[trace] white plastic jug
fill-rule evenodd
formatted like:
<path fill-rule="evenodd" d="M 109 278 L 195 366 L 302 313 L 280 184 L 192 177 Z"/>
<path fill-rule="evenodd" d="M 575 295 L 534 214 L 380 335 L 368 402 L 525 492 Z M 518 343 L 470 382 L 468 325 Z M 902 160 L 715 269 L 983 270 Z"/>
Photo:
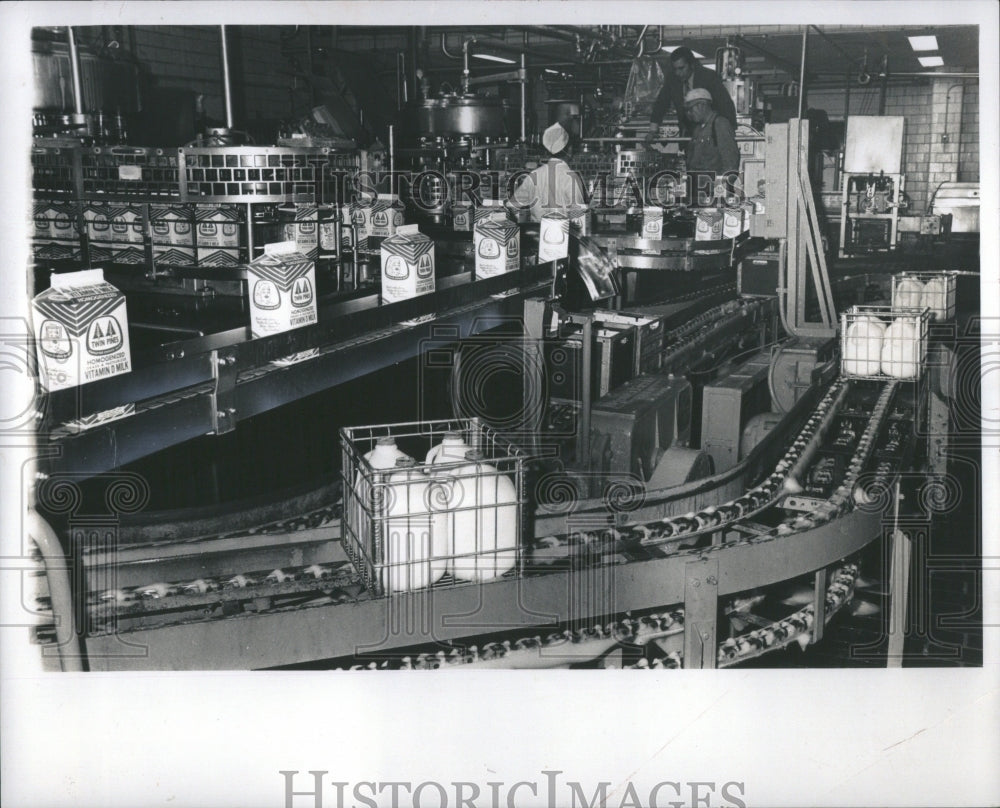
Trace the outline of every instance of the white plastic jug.
<path fill-rule="evenodd" d="M 412 458 L 404 457 L 397 460 L 395 470 L 387 477 L 384 489 L 383 565 L 380 571 L 381 582 L 387 593 L 407 592 L 426 587 L 438 580 L 433 576 L 430 561 L 433 551 L 432 519 L 427 500 L 427 480 Z"/>
<path fill-rule="evenodd" d="M 371 534 L 371 526 L 370 517 L 377 517 L 374 506 L 370 478 L 363 472 L 367 470 L 358 469 L 354 485 L 355 499 L 350 510 L 350 528 L 354 535 L 356 541 L 360 542 L 365 549 L 369 548 L 369 541 Z M 398 448 L 394 438 L 390 437 L 377 438 L 375 447 L 364 455 L 364 459 L 375 471 L 395 468 L 397 459 L 409 457 Z"/>
<path fill-rule="evenodd" d="M 923 291 L 919 303 L 920 308 L 929 308 L 937 321 L 944 321 L 948 315 L 948 308 L 947 279 L 943 277 L 937 277 L 929 280 L 924 284 Z"/>
<path fill-rule="evenodd" d="M 910 317 L 899 317 L 885 330 L 881 358 L 882 373 L 895 378 L 914 378 L 917 374 L 919 359 L 918 351 L 919 343 L 919 334 L 916 322 Z"/>
<path fill-rule="evenodd" d="M 493 466 L 484 462 L 482 453 L 471 451 L 466 454 L 467 464 L 449 472 L 442 484 L 448 492 L 447 507 L 448 532 L 450 551 L 454 555 L 450 570 L 457 580 L 484 581 L 499 577 L 514 567 L 516 559 L 517 525 L 517 494 L 513 482 Z"/>
<path fill-rule="evenodd" d="M 441 442 L 430 449 L 426 456 L 425 465 L 429 466 L 443 463 L 463 461 L 467 453 L 473 449 L 465 443 L 460 432 L 450 431 L 444 434 Z"/>
<path fill-rule="evenodd" d="M 921 299 L 924 289 L 924 285 L 920 280 L 913 278 L 904 278 L 895 286 L 895 293 L 893 297 L 893 306 L 904 307 L 921 307 Z"/>
<path fill-rule="evenodd" d="M 879 374 L 881 366 L 883 338 L 886 330 L 884 325 L 876 318 L 862 315 L 849 326 L 846 334 L 843 359 L 845 372 L 854 375 L 867 376 Z"/>

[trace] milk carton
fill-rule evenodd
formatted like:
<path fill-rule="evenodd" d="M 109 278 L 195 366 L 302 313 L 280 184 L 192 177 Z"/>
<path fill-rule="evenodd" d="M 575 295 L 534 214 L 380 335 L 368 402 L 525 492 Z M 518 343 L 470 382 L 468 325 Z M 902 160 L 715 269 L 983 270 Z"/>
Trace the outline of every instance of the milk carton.
<path fill-rule="evenodd" d="M 44 388 L 51 391 L 67 388 L 132 371 L 125 297 L 118 289 L 105 281 L 102 269 L 94 269 L 70 273 L 52 275 L 52 286 L 32 300 L 32 313 L 34 333 L 36 339 L 39 377 Z"/>
<path fill-rule="evenodd" d="M 383 303 L 391 303 L 434 292 L 435 288 L 435 261 L 434 242 L 428 237 L 420 233 L 417 225 L 403 225 L 397 228 L 395 235 L 386 238 L 381 245 L 381 264 L 382 268 L 381 297 Z"/>
<path fill-rule="evenodd" d="M 305 326 L 317 322 L 317 308 L 315 290 L 315 263 L 297 251 L 295 243 L 287 241 L 264 245 L 264 254 L 247 265 L 247 280 L 250 303 L 251 332 L 254 338 L 265 336 Z"/>
<path fill-rule="evenodd" d="M 551 211 L 543 215 L 540 224 L 538 262 L 554 261 L 568 257 L 569 227 L 569 220 L 566 214 L 560 211 Z"/>
<path fill-rule="evenodd" d="M 382 238 L 391 236 L 397 232 L 398 227 L 404 223 L 404 217 L 397 195 L 391 194 L 378 194 L 368 214 L 369 231 L 368 235 Z"/>
<path fill-rule="evenodd" d="M 467 232 L 472 230 L 473 209 L 471 204 L 467 203 L 455 203 L 452 207 L 452 218 L 454 231 L 463 232 Z"/>
<path fill-rule="evenodd" d="M 473 226 L 484 220 L 505 221 L 510 219 L 509 211 L 501 201 L 490 199 L 483 199 L 481 205 L 474 209 L 473 220 Z"/>
<path fill-rule="evenodd" d="M 196 236 L 198 248 L 238 248 L 240 244 L 240 212 L 237 208 L 223 205 L 197 204 L 195 216 L 197 224 Z"/>
<path fill-rule="evenodd" d="M 641 237 L 644 239 L 657 240 L 662 240 L 663 214 L 663 209 L 658 206 L 649 206 L 643 208 Z"/>
<path fill-rule="evenodd" d="M 696 212 L 696 224 L 695 241 L 710 240 L 720 240 L 723 236 L 723 215 L 721 211 L 713 208 L 699 209 Z"/>
<path fill-rule="evenodd" d="M 192 205 L 150 205 L 150 223 L 152 245 L 184 247 L 194 247 L 194 229 L 192 225 L 194 217 L 194 210 Z"/>
<path fill-rule="evenodd" d="M 723 214 L 723 238 L 736 238 L 743 230 L 743 211 L 741 207 L 730 207 L 725 210 Z"/>
<path fill-rule="evenodd" d="M 314 205 L 295 205 L 294 221 L 285 223 L 283 227 L 283 236 L 285 241 L 295 241 L 297 251 L 307 257 L 314 260 L 318 257 L 319 235 L 318 208 Z"/>
<path fill-rule="evenodd" d="M 592 234 L 591 212 L 589 208 L 581 205 L 577 205 L 567 208 L 567 216 L 569 220 L 570 231 L 579 236 L 588 236 Z"/>
<path fill-rule="evenodd" d="M 475 254 L 475 278 L 484 278 L 518 270 L 520 266 L 520 232 L 517 225 L 509 221 L 484 220 L 476 225 L 473 238 Z"/>

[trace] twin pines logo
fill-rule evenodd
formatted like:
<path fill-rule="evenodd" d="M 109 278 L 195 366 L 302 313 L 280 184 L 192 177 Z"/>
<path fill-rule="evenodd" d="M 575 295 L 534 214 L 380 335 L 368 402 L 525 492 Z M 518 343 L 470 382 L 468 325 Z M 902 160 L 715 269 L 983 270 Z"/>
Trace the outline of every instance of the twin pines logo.
<path fill-rule="evenodd" d="M 429 253 L 424 253 L 419 257 L 416 271 L 417 277 L 421 279 L 426 279 L 433 275 L 433 262 Z"/>
<path fill-rule="evenodd" d="M 389 223 L 389 218 L 387 212 L 383 211 L 373 213 L 372 220 L 373 225 L 381 227 L 386 227 Z"/>
<path fill-rule="evenodd" d="M 123 343 L 120 324 L 114 317 L 106 316 L 94 320 L 89 327 L 87 335 L 87 346 L 90 353 L 96 355 L 101 355 L 111 353 L 120 349 Z"/>
<path fill-rule="evenodd" d="M 293 306 L 299 308 L 307 306 L 313 301 L 313 291 L 311 283 L 306 276 L 295 281 L 293 285 L 291 296 L 291 301 Z"/>

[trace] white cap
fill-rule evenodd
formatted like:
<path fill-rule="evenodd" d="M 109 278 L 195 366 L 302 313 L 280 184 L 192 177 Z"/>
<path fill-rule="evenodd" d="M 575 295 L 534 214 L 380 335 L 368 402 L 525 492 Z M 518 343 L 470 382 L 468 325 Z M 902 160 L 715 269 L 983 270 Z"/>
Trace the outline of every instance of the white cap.
<path fill-rule="evenodd" d="M 542 141 L 545 148 L 552 154 L 557 154 L 565 148 L 569 141 L 569 135 L 566 130 L 560 123 L 556 122 L 545 130 L 543 134 Z"/>
<path fill-rule="evenodd" d="M 708 90 L 701 88 L 695 88 L 686 93 L 684 100 L 685 105 L 701 100 L 705 100 L 711 104 L 712 100 L 712 95 Z"/>

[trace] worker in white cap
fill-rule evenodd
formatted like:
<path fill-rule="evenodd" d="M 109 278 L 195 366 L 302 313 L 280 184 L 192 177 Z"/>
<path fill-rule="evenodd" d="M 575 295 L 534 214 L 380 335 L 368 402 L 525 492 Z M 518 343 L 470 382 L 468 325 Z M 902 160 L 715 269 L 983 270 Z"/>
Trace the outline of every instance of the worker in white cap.
<path fill-rule="evenodd" d="M 707 89 L 695 88 L 686 93 L 684 99 L 685 113 L 695 126 L 686 150 L 686 165 L 689 175 L 713 173 L 718 177 L 724 177 L 728 192 L 734 188 L 740 165 L 740 155 L 733 127 L 727 118 L 717 113 L 712 106 L 712 95 Z M 717 183 L 713 180 L 709 183 L 703 183 L 708 187 L 715 188 Z M 700 186 L 696 182 L 695 191 Z"/>
<path fill-rule="evenodd" d="M 581 178 L 562 158 L 570 155 L 571 143 L 569 132 L 558 122 L 545 129 L 541 142 L 551 156 L 525 177 L 514 193 L 514 202 L 521 207 L 530 207 L 532 221 L 539 222 L 546 211 L 563 210 L 572 206 L 586 205 L 585 187 Z"/>

